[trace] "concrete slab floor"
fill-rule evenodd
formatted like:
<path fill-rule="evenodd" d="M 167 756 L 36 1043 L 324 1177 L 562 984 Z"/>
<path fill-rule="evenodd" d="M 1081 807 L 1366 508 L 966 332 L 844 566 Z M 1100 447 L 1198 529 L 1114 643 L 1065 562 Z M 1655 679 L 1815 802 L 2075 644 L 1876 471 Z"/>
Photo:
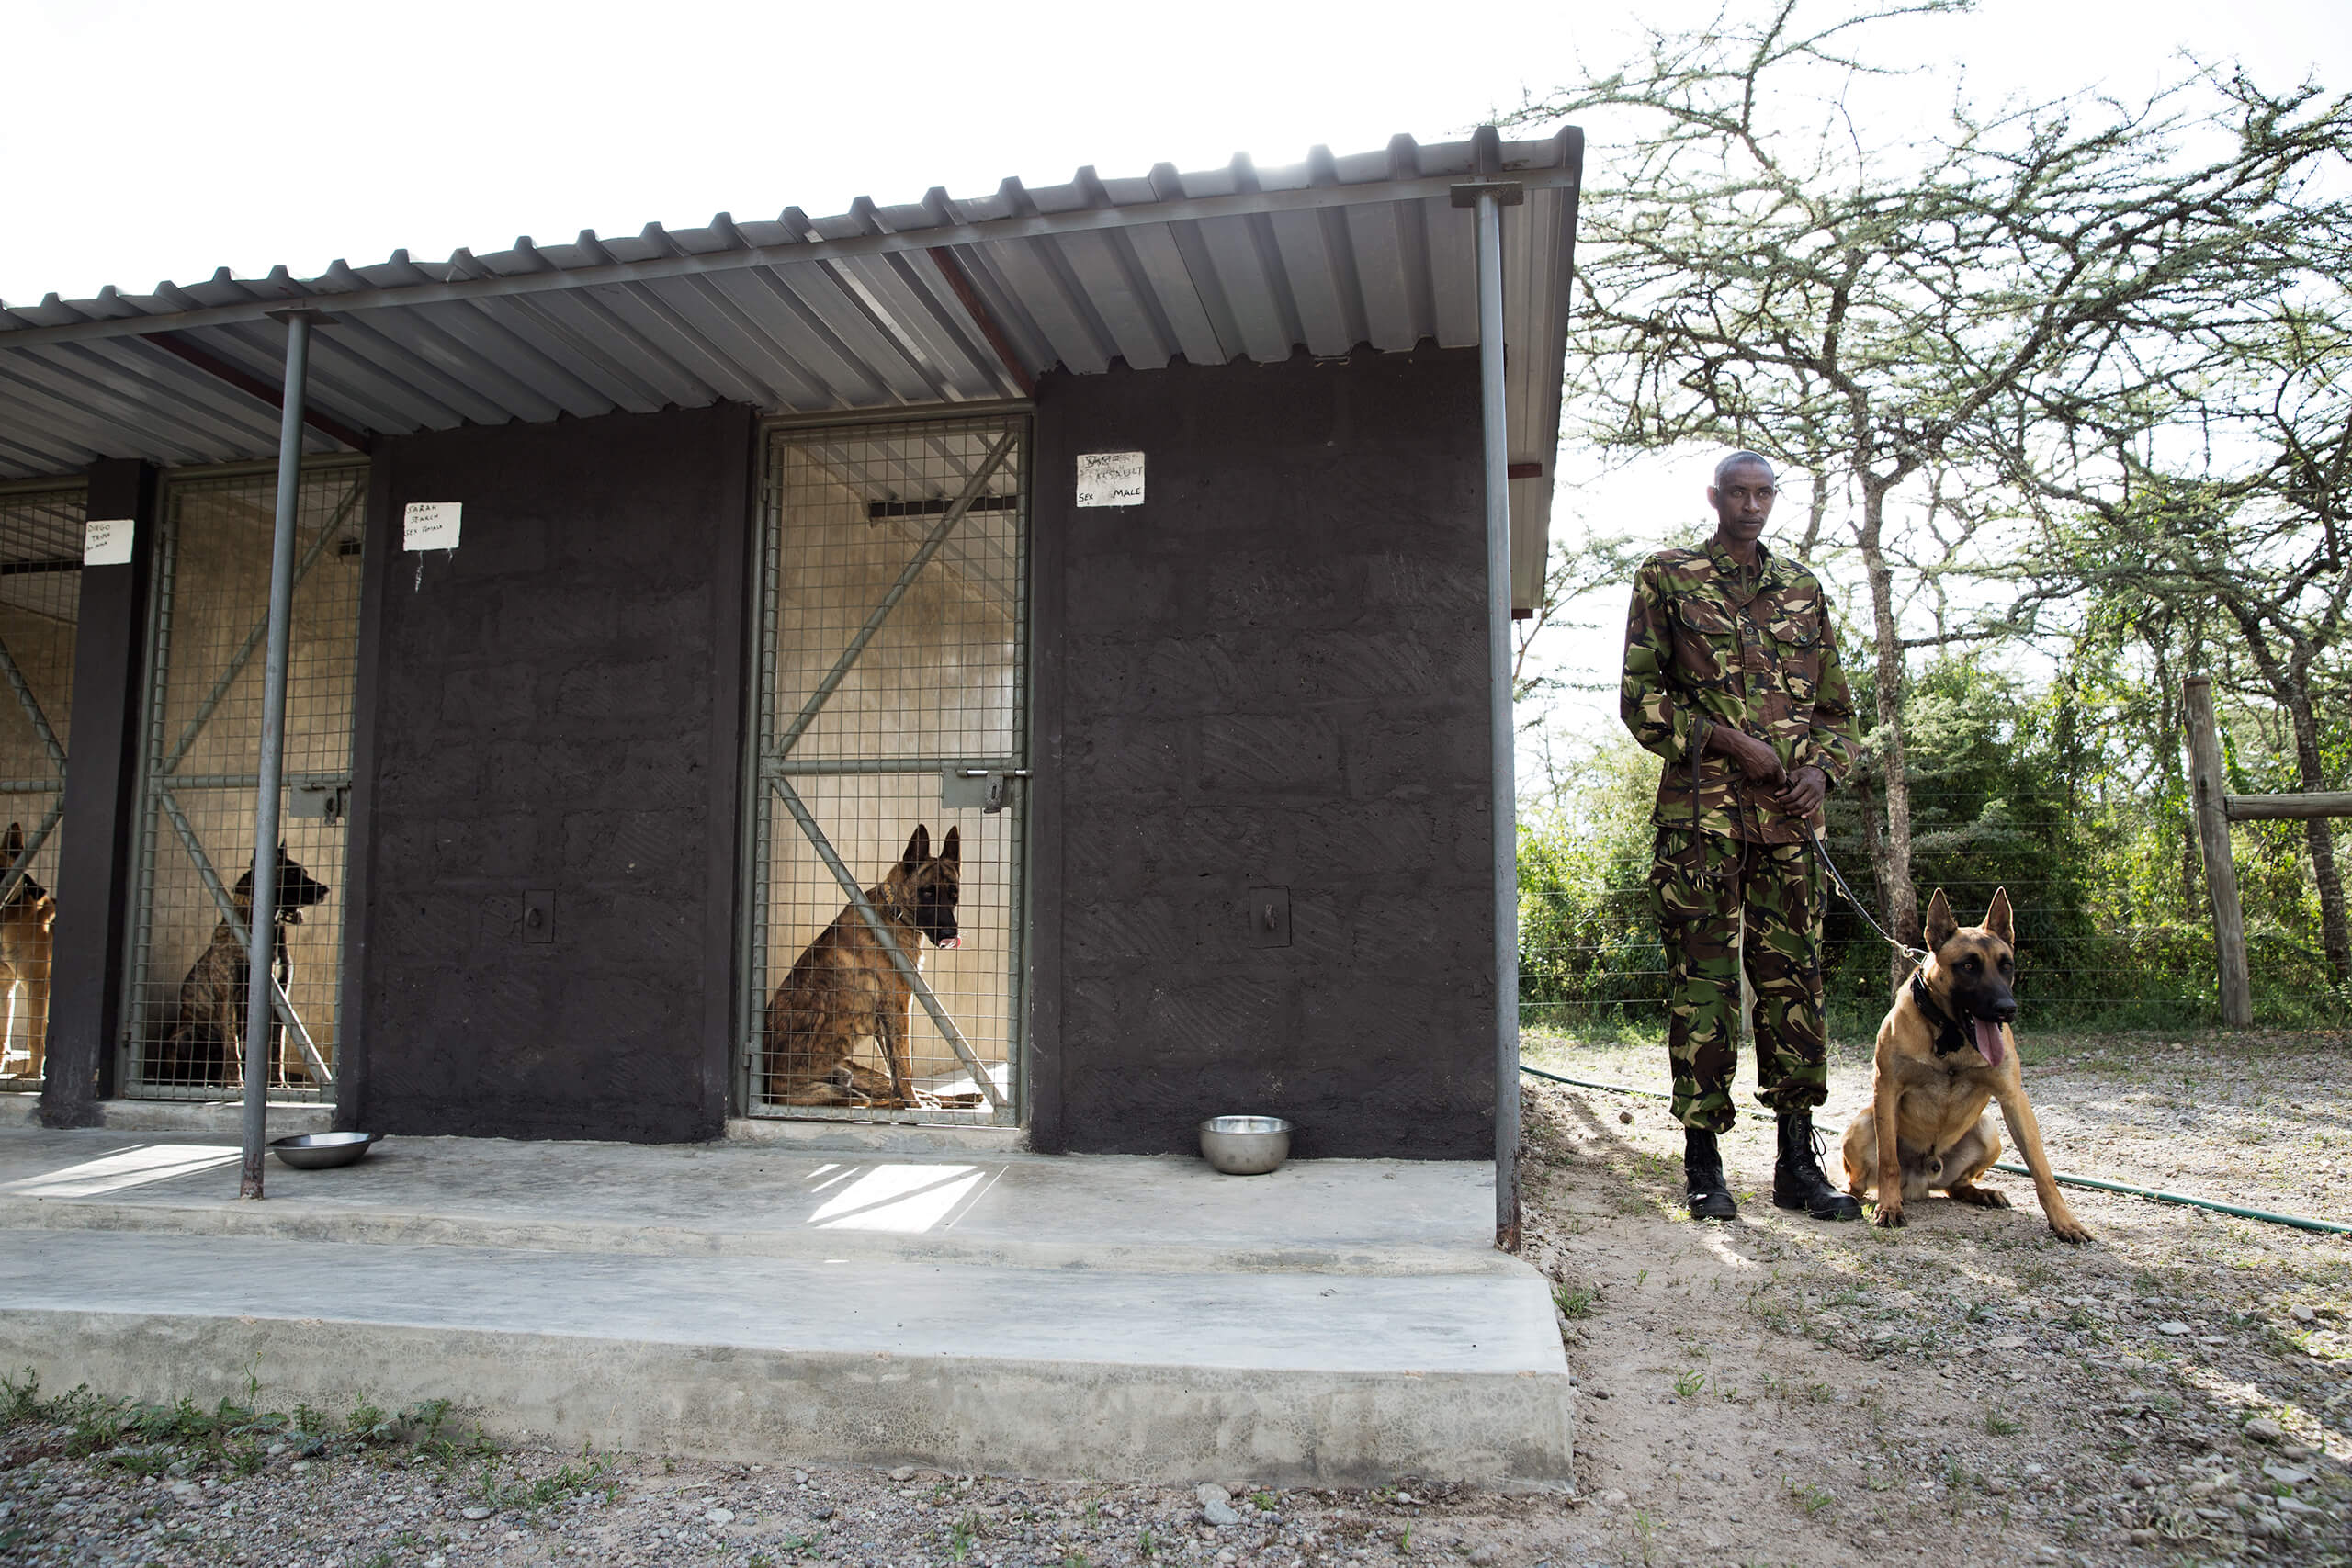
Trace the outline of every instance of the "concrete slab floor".
<path fill-rule="evenodd" d="M 357 1166 L 308 1173 L 269 1163 L 265 1202 L 237 1201 L 233 1139 L 218 1135 L 0 1128 L 0 1225 L 170 1230 L 337 1240 L 766 1256 L 831 1253 L 1138 1270 L 1301 1269 L 1390 1273 L 1509 1272 L 1517 1266 L 1491 1248 L 1491 1167 L 1463 1162 L 1297 1161 L 1264 1177 L 1221 1177 L 1198 1160 L 1147 1157 L 811 1153 L 759 1143 L 660 1145 L 441 1138 L 388 1138 Z"/>
<path fill-rule="evenodd" d="M 1406 1472 L 1540 1486 L 1567 1478 L 1573 1395 L 1544 1280 L 1490 1248 L 1488 1168 L 1399 1162 L 1301 1162 L 1266 1178 L 1222 1178 L 1188 1160 L 809 1153 L 745 1141 L 688 1147 L 395 1138 L 347 1170 L 303 1173 L 271 1165 L 266 1202 L 236 1201 L 234 1141 L 217 1135 L 0 1128 L 0 1366 L 35 1368 L 45 1383 L 157 1397 L 231 1394 L 250 1368 L 286 1400 L 458 1398 L 501 1424 L 564 1439 L 728 1459 L 786 1456 L 1064 1474 L 1209 1479 L 1235 1469 L 1297 1482 L 1365 1482 Z"/>

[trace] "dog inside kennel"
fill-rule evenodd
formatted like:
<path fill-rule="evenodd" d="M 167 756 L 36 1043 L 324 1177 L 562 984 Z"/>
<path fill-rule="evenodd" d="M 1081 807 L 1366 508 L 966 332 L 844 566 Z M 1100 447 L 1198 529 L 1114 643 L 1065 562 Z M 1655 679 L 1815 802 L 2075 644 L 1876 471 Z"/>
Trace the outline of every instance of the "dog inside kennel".
<path fill-rule="evenodd" d="M 767 438 L 760 577 L 759 728 L 752 829 L 745 1102 L 755 1114 L 1014 1123 L 1018 1117 L 1026 764 L 1024 422 L 1002 418 L 775 429 Z"/>
<path fill-rule="evenodd" d="M 220 1099 L 242 1083 L 257 779 L 275 499 L 275 474 L 263 470 L 172 479 L 164 496 L 153 558 L 129 982 L 127 1093 L 146 1098 Z M 344 874 L 355 701 L 366 466 L 313 462 L 304 468 L 300 492 L 286 724 L 284 829 L 275 866 L 277 909 L 269 1080 L 273 1099 L 332 1100 L 340 998 Z"/>
<path fill-rule="evenodd" d="M 0 492 L 0 671 L 10 690 L 0 701 L 0 1089 L 38 1090 L 43 1077 L 50 1003 L 51 937 L 59 893 L 57 876 L 85 515 L 84 489 L 75 486 Z"/>

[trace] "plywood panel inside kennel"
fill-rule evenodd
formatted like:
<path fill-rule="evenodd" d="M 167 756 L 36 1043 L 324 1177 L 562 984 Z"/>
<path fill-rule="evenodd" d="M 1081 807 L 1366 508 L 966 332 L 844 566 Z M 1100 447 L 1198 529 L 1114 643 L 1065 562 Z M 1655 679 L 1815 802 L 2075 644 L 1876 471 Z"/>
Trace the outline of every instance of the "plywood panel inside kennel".
<path fill-rule="evenodd" d="M 1011 787 L 1003 810 L 943 807 L 942 766 L 1009 773 L 1023 763 L 1024 721 L 1023 475 L 1018 427 L 1003 422 L 962 422 L 778 434 L 769 446 L 763 589 L 765 632 L 750 1055 L 751 1104 L 766 1111 L 759 1029 L 765 1002 L 805 949 L 849 908 L 844 890 L 780 796 L 777 779 L 793 790 L 862 889 L 879 886 L 920 825 L 938 854 L 951 828 L 958 832 L 961 868 L 957 948 L 923 945 L 922 974 L 1008 1103 L 993 1119 L 1010 1120 L 1023 973 L 1023 791 Z M 912 1009 L 911 1063 L 918 1084 L 944 1095 L 976 1090 L 977 1078 L 919 1004 Z M 994 453 L 999 462 L 951 527 L 950 512 Z M 858 1059 L 887 1075 L 888 1065 L 870 1042 Z"/>
<path fill-rule="evenodd" d="M 157 547 L 131 964 L 130 1092 L 155 1098 L 218 1098 L 241 1079 L 238 1051 L 210 1027 L 191 1027 L 187 1006 L 204 987 L 189 986 L 222 933 L 222 899 L 252 868 L 276 478 L 267 471 L 168 483 Z M 287 854 L 328 893 L 285 929 L 292 977 L 288 1000 L 330 1074 L 338 1028 L 346 800 L 350 781 L 366 468 L 307 467 L 300 490 L 286 719 L 284 842 Z M 332 1090 L 288 1032 L 272 1055 L 273 1096 L 330 1098 Z"/>

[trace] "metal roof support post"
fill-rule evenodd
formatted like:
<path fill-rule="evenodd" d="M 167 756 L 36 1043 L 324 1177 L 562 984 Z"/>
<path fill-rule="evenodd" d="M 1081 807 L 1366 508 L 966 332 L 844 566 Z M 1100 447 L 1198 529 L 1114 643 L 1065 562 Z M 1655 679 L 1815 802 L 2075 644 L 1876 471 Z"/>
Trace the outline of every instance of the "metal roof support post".
<path fill-rule="evenodd" d="M 1496 1246 L 1516 1253 L 1521 1238 L 1518 1162 L 1521 1124 L 1519 1053 L 1515 782 L 1511 652 L 1510 547 L 1500 208 L 1523 201 L 1523 188 L 1516 183 L 1488 180 L 1453 187 L 1453 206 L 1475 206 L 1487 574 L 1495 1012 L 1495 1152 Z"/>
<path fill-rule="evenodd" d="M 278 459 L 255 811 L 245 1023 L 241 1199 L 263 1200 L 269 1046 L 276 1024 L 272 990 L 277 928 L 277 863 L 295 554 L 309 335 L 316 311 L 291 310 L 280 313 L 288 328 Z"/>

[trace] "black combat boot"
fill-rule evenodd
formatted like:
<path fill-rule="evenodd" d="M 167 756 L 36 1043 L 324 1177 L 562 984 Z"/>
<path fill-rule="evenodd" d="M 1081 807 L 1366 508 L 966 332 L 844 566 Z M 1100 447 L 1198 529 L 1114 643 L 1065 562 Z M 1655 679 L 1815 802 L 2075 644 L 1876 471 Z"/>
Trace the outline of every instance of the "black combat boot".
<path fill-rule="evenodd" d="M 1863 1213 L 1859 1202 L 1829 1183 L 1820 1164 L 1809 1110 L 1778 1115 L 1778 1148 L 1773 1193 L 1774 1205 L 1786 1210 L 1804 1210 L 1813 1218 L 1829 1220 L 1859 1220 Z"/>
<path fill-rule="evenodd" d="M 1714 1133 L 1686 1126 L 1685 1170 L 1689 1210 L 1693 1219 L 1736 1219 L 1736 1209 L 1725 1181 Z"/>

